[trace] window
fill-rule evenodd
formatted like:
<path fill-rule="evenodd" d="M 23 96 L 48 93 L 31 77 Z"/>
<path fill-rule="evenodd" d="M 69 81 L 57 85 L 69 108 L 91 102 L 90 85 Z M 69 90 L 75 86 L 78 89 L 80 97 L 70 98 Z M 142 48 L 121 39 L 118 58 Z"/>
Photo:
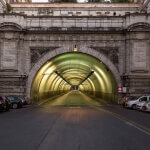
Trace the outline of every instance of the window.
<path fill-rule="evenodd" d="M 76 14 L 80 15 L 82 13 L 80 12 L 76 12 Z"/>
<path fill-rule="evenodd" d="M 110 12 L 106 11 L 108 12 L 105 12 L 106 15 L 110 14 Z"/>
<path fill-rule="evenodd" d="M 143 97 L 139 99 L 141 100 L 139 101 L 147 101 L 147 97 Z"/>
<path fill-rule="evenodd" d="M 101 15 L 103 13 L 99 12 L 95 12 L 98 14 L 96 15 Z"/>
<path fill-rule="evenodd" d="M 16 98 L 8 96 L 8 99 L 12 100 L 16 100 L 14 99 Z"/>
<path fill-rule="evenodd" d="M 114 12 L 113 15 L 116 16 L 116 12 Z"/>

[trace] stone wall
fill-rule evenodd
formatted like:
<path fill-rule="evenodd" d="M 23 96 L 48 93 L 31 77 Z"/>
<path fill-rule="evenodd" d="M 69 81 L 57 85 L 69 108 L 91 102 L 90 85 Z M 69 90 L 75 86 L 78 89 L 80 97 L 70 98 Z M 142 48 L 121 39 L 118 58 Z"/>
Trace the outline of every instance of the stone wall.
<path fill-rule="evenodd" d="M 6 1 L 4 0 L 0 0 L 0 13 L 3 13 L 6 9 Z"/>
<path fill-rule="evenodd" d="M 47 59 L 66 52 L 73 51 L 74 46 L 76 45 L 79 51 L 90 54 L 97 57 L 104 62 L 109 61 L 108 68 L 113 68 L 112 71 L 119 85 L 127 87 L 127 95 L 138 95 L 150 93 L 150 54 L 149 50 L 150 46 L 150 15 L 136 13 L 138 14 L 128 14 L 123 17 L 119 16 L 101 17 L 74 17 L 70 16 L 58 17 L 34 17 L 17 14 L 6 14 L 0 15 L 0 94 L 17 94 L 29 96 L 30 87 L 28 82 L 30 77 L 30 85 L 37 70 L 33 70 L 37 64 L 39 68 L 44 64 Z"/>

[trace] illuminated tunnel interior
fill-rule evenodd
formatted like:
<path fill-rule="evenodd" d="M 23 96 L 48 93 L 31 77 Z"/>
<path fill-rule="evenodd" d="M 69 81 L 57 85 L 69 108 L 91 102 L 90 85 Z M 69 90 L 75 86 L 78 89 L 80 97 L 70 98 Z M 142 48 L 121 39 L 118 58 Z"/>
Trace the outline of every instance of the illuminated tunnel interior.
<path fill-rule="evenodd" d="M 115 102 L 117 99 L 117 85 L 114 77 L 112 73 L 106 65 L 102 62 L 96 58 L 87 54 L 75 52 L 71 52 L 73 53 L 66 53 L 55 57 L 44 64 L 37 73 L 33 81 L 31 91 L 31 99 L 33 103 L 38 103 L 44 101 L 53 97 L 65 94 L 68 92 L 72 92 L 77 91 L 80 93 L 86 94 L 88 96 L 97 98 L 110 102 Z"/>

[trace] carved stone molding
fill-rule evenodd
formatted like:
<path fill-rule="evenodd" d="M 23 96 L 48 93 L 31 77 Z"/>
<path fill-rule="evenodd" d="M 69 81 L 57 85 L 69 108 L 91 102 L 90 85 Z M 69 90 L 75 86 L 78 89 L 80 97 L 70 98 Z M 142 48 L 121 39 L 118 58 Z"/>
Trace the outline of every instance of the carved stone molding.
<path fill-rule="evenodd" d="M 0 30 L 9 31 L 13 31 L 11 30 L 16 31 L 22 31 L 23 30 L 21 26 L 15 23 L 11 22 L 3 22 L 5 23 L 1 23 L 0 26 Z"/>
<path fill-rule="evenodd" d="M 139 22 L 135 23 L 131 25 L 126 29 L 129 31 L 150 31 L 150 24 L 145 22 Z"/>
<path fill-rule="evenodd" d="M 31 58 L 30 56 L 31 60 L 31 66 L 32 66 L 42 57 L 47 53 L 50 51 L 52 51 L 60 47 L 30 47 L 30 52 Z"/>

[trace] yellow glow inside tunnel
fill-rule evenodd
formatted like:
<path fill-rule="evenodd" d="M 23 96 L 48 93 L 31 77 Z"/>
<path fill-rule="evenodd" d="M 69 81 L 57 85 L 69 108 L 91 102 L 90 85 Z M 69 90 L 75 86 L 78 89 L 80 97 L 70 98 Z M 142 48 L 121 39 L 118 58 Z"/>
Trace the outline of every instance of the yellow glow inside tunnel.
<path fill-rule="evenodd" d="M 67 53 L 60 55 L 57 56 L 45 63 L 37 73 L 32 83 L 31 94 L 31 98 L 32 102 L 37 103 L 38 103 L 47 99 L 52 98 L 50 97 L 61 95 L 73 90 L 78 90 L 83 93 L 88 95 L 93 96 L 100 98 L 109 102 L 113 102 L 117 100 L 117 85 L 114 77 L 112 73 L 108 68 L 110 67 L 108 66 L 107 66 L 99 60 L 87 54 L 77 52 L 73 52 L 71 53 Z"/>

